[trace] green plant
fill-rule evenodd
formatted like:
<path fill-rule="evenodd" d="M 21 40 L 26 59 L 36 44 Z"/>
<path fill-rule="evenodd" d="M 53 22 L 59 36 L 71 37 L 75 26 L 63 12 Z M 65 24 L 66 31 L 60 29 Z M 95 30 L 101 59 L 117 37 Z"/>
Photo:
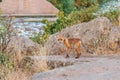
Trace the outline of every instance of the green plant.
<path fill-rule="evenodd" d="M 90 21 L 90 20 L 95 18 L 96 17 L 92 14 L 97 11 L 98 6 L 91 6 L 91 7 L 83 9 L 80 10 L 82 11 L 78 11 L 71 13 L 72 14 L 68 15 L 69 19 L 70 17 L 72 21 L 73 19 L 72 23 L 73 22 L 74 24 L 82 22 L 86 22 Z"/>
<path fill-rule="evenodd" d="M 65 12 L 63 13 L 68 14 L 72 12 L 75 8 L 74 4 L 75 4 L 74 0 L 47 0 L 49 1 L 56 6 L 59 10 Z"/>
<path fill-rule="evenodd" d="M 10 69 L 13 69 L 14 65 L 13 63 L 13 59 L 11 55 L 7 55 L 7 54 L 0 53 L 0 64 L 4 65 L 5 66 Z"/>
<path fill-rule="evenodd" d="M 42 34 L 37 34 L 33 37 L 30 37 L 31 41 L 32 39 L 33 41 L 43 45 L 44 47 L 44 43 L 48 40 L 47 39 L 50 34 L 50 26 L 51 24 L 48 20 L 44 19 L 43 18 L 42 23 L 46 24 L 47 25 L 43 27 L 44 33 Z"/>
<path fill-rule="evenodd" d="M 96 11 L 97 10 L 97 6 L 91 6 L 91 7 L 83 9 L 80 11 L 74 11 L 68 15 L 66 17 L 63 12 L 61 12 L 58 14 L 58 18 L 53 24 L 49 25 L 50 27 L 49 28 L 50 32 L 49 30 L 50 34 L 53 34 L 57 32 L 63 30 L 61 29 L 68 27 L 66 26 L 70 26 L 81 22 L 85 22 L 90 21 L 90 20 L 95 18 L 95 17 L 92 13 Z"/>
<path fill-rule="evenodd" d="M 63 12 L 60 12 L 58 15 L 58 19 L 56 21 L 50 25 L 49 26 L 50 30 L 50 34 L 54 34 L 56 32 L 60 31 L 64 28 L 68 26 L 71 22 L 71 19 L 66 16 L 65 16 Z"/>
<path fill-rule="evenodd" d="M 118 25 L 118 18 L 120 14 L 120 11 L 116 9 L 117 10 L 112 10 L 109 12 L 107 12 L 103 14 L 100 15 L 106 17 L 109 19 L 110 19 L 110 20 L 114 25 Z"/>
<path fill-rule="evenodd" d="M 49 35 L 50 34 L 43 33 L 45 34 L 40 35 L 42 34 L 38 34 L 33 37 L 30 37 L 31 41 L 32 39 L 33 41 L 39 43 L 37 44 L 42 44 L 44 46 L 45 41 L 46 42 Z"/>
<path fill-rule="evenodd" d="M 80 10 L 84 8 L 89 8 L 90 7 L 98 4 L 98 0 L 75 0 L 75 5 L 78 11 L 79 10 Z"/>
<path fill-rule="evenodd" d="M 12 20 L 15 18 L 13 17 L 5 16 L 7 17 L 0 17 L 0 48 L 1 50 L 0 51 L 3 53 L 5 53 L 5 51 L 7 47 L 10 40 L 10 39 L 14 33 L 13 34 L 12 23 L 13 25 Z"/>
<path fill-rule="evenodd" d="M 74 2 L 75 4 L 74 0 L 58 0 L 59 3 L 61 3 L 63 12 L 66 14 L 67 14 L 71 13 L 74 9 L 75 7 L 74 6 Z"/>
<path fill-rule="evenodd" d="M 0 17 L 0 64 L 3 65 L 8 68 L 12 69 L 14 67 L 13 60 L 12 56 L 13 58 L 13 56 L 9 54 L 8 55 L 5 51 L 7 47 L 11 37 L 13 33 L 11 28 L 13 17 Z"/>

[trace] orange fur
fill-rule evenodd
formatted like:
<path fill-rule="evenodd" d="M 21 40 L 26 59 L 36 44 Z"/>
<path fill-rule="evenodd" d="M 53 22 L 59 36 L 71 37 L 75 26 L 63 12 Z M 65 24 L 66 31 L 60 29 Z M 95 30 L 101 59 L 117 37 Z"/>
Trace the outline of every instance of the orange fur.
<path fill-rule="evenodd" d="M 75 48 L 76 53 L 76 57 L 74 58 L 79 58 L 81 54 L 80 48 L 81 44 L 81 40 L 78 38 L 63 38 L 62 36 L 58 36 L 57 39 L 57 40 L 62 42 L 67 49 L 67 51 L 71 52 L 73 46 L 74 50 Z M 68 53 L 66 56 L 67 57 L 69 57 Z"/>

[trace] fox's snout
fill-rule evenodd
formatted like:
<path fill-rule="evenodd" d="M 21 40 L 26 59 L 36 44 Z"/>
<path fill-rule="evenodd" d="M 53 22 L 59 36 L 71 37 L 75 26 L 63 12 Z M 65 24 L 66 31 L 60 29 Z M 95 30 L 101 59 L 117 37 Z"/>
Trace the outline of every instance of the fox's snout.
<path fill-rule="evenodd" d="M 63 38 L 60 36 L 58 36 L 57 40 L 59 41 L 63 41 Z"/>

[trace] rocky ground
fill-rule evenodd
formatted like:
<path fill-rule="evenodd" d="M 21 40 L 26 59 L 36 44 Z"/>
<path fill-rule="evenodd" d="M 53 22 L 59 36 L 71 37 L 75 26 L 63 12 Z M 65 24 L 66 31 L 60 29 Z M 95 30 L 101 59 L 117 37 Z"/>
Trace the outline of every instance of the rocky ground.
<path fill-rule="evenodd" d="M 50 58 L 53 60 L 59 61 L 59 60 L 72 62 L 74 63 L 68 66 L 54 69 L 46 72 L 40 73 L 36 73 L 32 78 L 32 80 L 120 80 L 120 56 L 98 56 L 100 57 L 96 56 L 82 56 L 78 59 L 71 58 L 65 59 L 64 57 L 60 57 L 59 56 L 55 57 L 51 57 L 49 58 L 48 56 L 49 60 Z"/>

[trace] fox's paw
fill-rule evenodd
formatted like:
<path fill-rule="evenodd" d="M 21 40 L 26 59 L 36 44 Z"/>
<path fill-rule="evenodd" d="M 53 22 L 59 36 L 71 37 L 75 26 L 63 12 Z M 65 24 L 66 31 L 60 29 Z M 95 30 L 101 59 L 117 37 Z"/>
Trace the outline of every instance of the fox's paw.
<path fill-rule="evenodd" d="M 81 56 L 77 56 L 75 58 L 77 59 Z"/>
<path fill-rule="evenodd" d="M 80 52 L 79 54 L 77 54 L 75 58 L 77 59 L 78 58 L 82 55 L 81 54 Z"/>
<path fill-rule="evenodd" d="M 67 54 L 65 58 L 69 58 L 69 54 L 68 56 Z"/>

